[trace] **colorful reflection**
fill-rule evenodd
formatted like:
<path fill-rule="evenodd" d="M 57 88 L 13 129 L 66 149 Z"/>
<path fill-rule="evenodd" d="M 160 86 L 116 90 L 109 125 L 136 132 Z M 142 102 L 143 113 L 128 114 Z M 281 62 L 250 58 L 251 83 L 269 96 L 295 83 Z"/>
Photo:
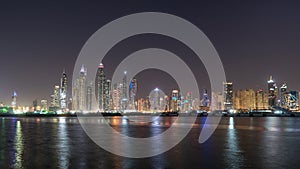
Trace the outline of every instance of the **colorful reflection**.
<path fill-rule="evenodd" d="M 24 147 L 23 138 L 21 122 L 19 121 L 17 121 L 16 128 L 16 134 L 14 142 L 15 154 L 15 161 L 14 168 L 23 168 L 22 164 L 23 160 L 22 158 Z"/>

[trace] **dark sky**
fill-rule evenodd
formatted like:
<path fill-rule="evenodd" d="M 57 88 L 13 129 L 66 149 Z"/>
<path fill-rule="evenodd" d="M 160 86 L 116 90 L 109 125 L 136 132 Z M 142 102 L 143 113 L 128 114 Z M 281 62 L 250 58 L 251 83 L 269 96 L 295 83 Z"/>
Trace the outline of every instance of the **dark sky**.
<path fill-rule="evenodd" d="M 139 12 L 153 11 L 173 14 L 183 18 L 195 24 L 205 33 L 214 45 L 220 56 L 224 66 L 228 80 L 233 81 L 235 89 L 248 88 L 266 88 L 266 81 L 271 73 L 279 84 L 286 81 L 291 89 L 300 90 L 300 77 L 298 73 L 300 61 L 300 2 L 292 1 L 227 1 L 219 2 L 205 1 L 147 0 L 113 1 L 52 1 L 1 1 L 0 6 L 0 55 L 1 59 L 0 74 L 0 101 L 10 104 L 11 93 L 16 90 L 19 96 L 19 103 L 30 105 L 34 99 L 49 98 L 54 84 L 58 84 L 61 73 L 64 67 L 70 78 L 77 57 L 85 41 L 96 31 L 107 23 L 122 16 Z M 190 65 L 198 80 L 200 88 L 209 88 L 208 78 L 201 62 L 196 60 L 191 51 L 184 45 L 171 38 L 155 35 L 143 35 L 130 38 L 121 42 L 109 52 L 109 59 L 104 59 L 107 75 L 110 77 L 118 61 L 134 51 L 147 47 L 158 47 L 172 51 L 180 55 L 182 59 Z M 167 92 L 176 86 L 168 75 L 155 71 L 145 71 L 138 75 L 139 84 L 144 90 L 139 92 L 141 96 L 146 94 L 155 87 L 160 87 Z"/>

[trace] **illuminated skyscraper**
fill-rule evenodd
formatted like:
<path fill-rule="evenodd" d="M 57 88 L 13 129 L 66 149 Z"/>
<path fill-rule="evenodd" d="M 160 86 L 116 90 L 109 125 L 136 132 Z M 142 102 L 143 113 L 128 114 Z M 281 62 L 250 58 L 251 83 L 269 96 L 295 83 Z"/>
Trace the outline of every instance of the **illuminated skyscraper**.
<path fill-rule="evenodd" d="M 298 103 L 299 99 L 299 95 L 298 91 L 290 91 L 288 95 L 287 104 L 288 105 L 288 109 L 292 111 L 297 111 L 299 109 L 299 105 Z"/>
<path fill-rule="evenodd" d="M 41 110 L 43 111 L 44 110 L 48 110 L 48 101 L 44 99 L 42 99 L 41 102 Z"/>
<path fill-rule="evenodd" d="M 113 110 L 119 110 L 120 97 L 118 88 L 118 84 L 116 82 L 113 86 L 112 97 L 113 104 L 112 102 L 113 106 Z"/>
<path fill-rule="evenodd" d="M 16 91 L 14 91 L 12 96 L 12 100 L 11 105 L 13 108 L 16 108 L 17 104 L 17 95 Z"/>
<path fill-rule="evenodd" d="M 64 112 L 67 108 L 67 76 L 64 70 L 61 78 L 60 93 L 60 107 Z"/>
<path fill-rule="evenodd" d="M 233 83 L 231 82 L 225 82 L 223 83 L 224 89 L 223 89 L 224 105 L 224 109 L 226 110 L 233 109 Z"/>
<path fill-rule="evenodd" d="M 275 106 L 276 106 L 276 96 L 275 92 L 276 94 L 276 89 L 277 89 L 276 85 L 273 79 L 272 80 L 272 76 L 270 76 L 270 80 L 268 82 L 268 86 L 269 98 L 268 102 L 269 104 L 269 108 L 271 108 Z"/>
<path fill-rule="evenodd" d="M 179 100 L 180 102 L 179 97 L 179 91 L 177 90 L 172 90 L 172 95 L 170 103 L 171 104 L 170 107 L 171 110 L 169 111 L 175 111 L 173 112 L 178 111 L 179 111 L 178 104 Z"/>
<path fill-rule="evenodd" d="M 124 75 L 122 82 L 122 90 L 121 105 L 121 109 L 122 111 L 127 110 L 128 102 L 128 94 L 127 96 L 128 90 L 128 84 L 127 77 L 127 73 L 125 70 Z"/>
<path fill-rule="evenodd" d="M 79 76 L 76 80 L 75 85 L 74 83 L 73 95 L 73 99 L 74 109 L 77 111 L 82 111 L 86 110 L 86 90 L 87 92 L 86 83 L 86 79 L 87 71 L 83 64 L 82 66 L 79 75 Z"/>
<path fill-rule="evenodd" d="M 130 83 L 129 86 L 129 105 L 128 105 L 130 110 L 136 110 L 137 106 L 136 108 L 136 103 L 137 99 L 136 101 L 137 84 L 137 80 L 134 78 L 133 78 Z"/>
<path fill-rule="evenodd" d="M 287 85 L 288 84 L 284 83 L 283 84 L 280 88 L 280 106 L 284 108 L 288 107 L 287 106 L 288 96 L 287 88 Z"/>
<path fill-rule="evenodd" d="M 49 110 L 53 111 L 57 111 L 59 108 L 59 99 L 60 91 L 60 87 L 59 85 L 55 85 L 54 88 L 53 94 L 51 96 L 51 101 L 50 105 Z"/>
<path fill-rule="evenodd" d="M 99 107 L 99 111 L 104 111 L 105 97 L 104 92 L 105 94 L 104 87 L 106 82 L 104 70 L 104 66 L 101 62 L 100 65 L 98 67 L 96 78 L 95 89 L 97 102 Z"/>
<path fill-rule="evenodd" d="M 256 93 L 256 109 L 262 110 L 263 109 L 268 109 L 268 92 L 264 92 L 262 89 L 259 89 Z"/>
<path fill-rule="evenodd" d="M 149 97 L 150 107 L 150 111 L 155 112 L 161 112 L 165 110 L 166 104 L 165 96 L 166 96 L 164 92 L 161 90 L 157 88 L 156 88 L 150 92 Z"/>
<path fill-rule="evenodd" d="M 210 103 L 208 96 L 206 88 L 205 90 L 204 88 L 202 97 L 201 102 L 202 106 L 207 107 L 209 106 L 209 101 Z"/>
<path fill-rule="evenodd" d="M 244 90 L 238 90 L 236 95 L 235 98 L 236 103 L 235 106 L 236 106 L 235 109 L 252 110 L 257 108 L 256 103 L 256 93 L 254 89 L 246 89 Z"/>
<path fill-rule="evenodd" d="M 90 82 L 87 86 L 86 101 L 86 109 L 87 111 L 91 111 L 92 109 L 92 104 L 93 90 L 94 85 L 93 82 Z"/>
<path fill-rule="evenodd" d="M 111 104 L 112 106 L 111 99 L 111 82 L 110 80 L 106 80 L 104 86 L 104 111 L 107 112 L 111 110 Z"/>

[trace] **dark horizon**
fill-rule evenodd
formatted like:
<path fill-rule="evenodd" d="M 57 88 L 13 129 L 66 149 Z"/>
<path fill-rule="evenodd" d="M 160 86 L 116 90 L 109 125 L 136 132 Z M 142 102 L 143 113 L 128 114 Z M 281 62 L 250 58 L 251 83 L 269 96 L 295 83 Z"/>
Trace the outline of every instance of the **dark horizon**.
<path fill-rule="evenodd" d="M 300 2 L 261 1 L 253 2 L 228 1 L 219 3 L 210 1 L 200 2 L 144 0 L 145 1 L 115 2 L 93 2 L 77 1 L 63 2 L 59 1 L 43 2 L 2 2 L 0 6 L 0 18 L 1 22 L 0 33 L 0 42 L 1 48 L 0 53 L 2 64 L 0 68 L 0 101 L 10 105 L 11 95 L 15 89 L 19 95 L 18 102 L 22 105 L 32 105 L 32 100 L 48 99 L 53 90 L 54 85 L 59 83 L 62 71 L 65 69 L 69 79 L 68 87 L 70 92 L 73 68 L 77 57 L 83 45 L 92 34 L 107 23 L 122 16 L 139 12 L 152 11 L 169 13 L 183 18 L 191 22 L 200 28 L 212 42 L 222 60 L 228 81 L 233 81 L 234 89 L 255 88 L 267 89 L 267 80 L 271 74 L 279 86 L 285 81 L 291 90 L 300 90 L 300 78 L 296 75 L 298 65 L 300 61 L 300 30 L 300 10 L 299 12 Z M 126 39 L 114 47 L 103 61 L 107 76 L 111 77 L 114 69 L 122 59 L 134 51 L 148 47 L 158 47 L 169 50 L 179 55 L 191 67 L 197 78 L 200 88 L 210 88 L 208 77 L 203 65 L 185 45 L 173 39 L 156 35 L 141 35 Z M 154 71 L 149 71 L 138 74 L 139 87 L 145 89 L 138 94 L 143 96 L 150 92 L 149 90 L 158 87 L 168 91 L 176 86 L 168 75 Z M 160 81 L 152 82 L 156 79 L 161 79 Z"/>

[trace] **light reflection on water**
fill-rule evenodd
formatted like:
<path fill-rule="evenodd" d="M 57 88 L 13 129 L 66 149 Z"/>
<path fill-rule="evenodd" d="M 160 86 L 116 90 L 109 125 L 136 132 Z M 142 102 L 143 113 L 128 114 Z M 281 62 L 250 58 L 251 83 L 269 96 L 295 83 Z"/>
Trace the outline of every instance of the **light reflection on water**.
<path fill-rule="evenodd" d="M 114 168 L 197 168 L 201 167 L 206 168 L 203 164 L 211 167 L 216 166 L 219 168 L 277 168 L 292 168 L 300 165 L 300 161 L 297 160 L 300 149 L 300 118 L 223 118 L 218 128 L 207 143 L 201 145 L 197 142 L 201 128 L 205 122 L 205 118 L 200 118 L 194 126 L 187 138 L 180 144 L 166 153 L 153 157 L 140 160 L 120 157 L 109 153 L 100 148 L 89 139 L 85 134 L 76 118 L 60 117 L 52 118 L 2 118 L 0 121 L 1 125 L 0 156 L 0 169 L 13 168 Z M 173 123 L 176 118 L 159 118 L 150 123 L 133 122 L 125 118 L 119 117 L 112 117 L 104 119 L 87 119 L 87 122 L 95 125 L 108 122 L 119 132 L 126 135 L 140 137 L 150 137 L 162 133 Z M 138 149 L 125 141 L 122 142 L 113 136 L 109 138 L 113 145 L 123 144 L 128 145 L 127 149 Z M 164 142 L 158 139 L 149 146 L 153 148 L 157 148 L 157 142 Z M 186 124 L 177 124 L 176 128 L 184 127 Z M 39 163 L 37 166 L 32 163 Z"/>
<path fill-rule="evenodd" d="M 16 157 L 14 167 L 17 168 L 23 168 L 22 161 L 23 163 L 23 158 L 22 158 L 24 147 L 23 138 L 21 122 L 18 119 L 16 126 L 16 134 L 14 143 L 15 147 L 15 159 Z"/>
<path fill-rule="evenodd" d="M 66 120 L 64 117 L 59 119 L 58 134 L 57 152 L 58 156 L 59 164 L 59 168 L 64 169 L 64 168 L 68 168 L 69 166 L 70 147 L 68 146 L 70 145 L 69 141 L 69 137 L 67 131 L 67 127 Z"/>
<path fill-rule="evenodd" d="M 232 169 L 236 169 L 243 168 L 243 160 L 244 162 L 242 151 L 240 147 L 239 146 L 239 139 L 237 138 L 237 134 L 235 129 L 234 118 L 232 117 L 229 118 L 229 123 L 227 133 L 227 142 L 226 146 L 227 148 L 225 154 L 225 158 L 228 166 Z"/>

